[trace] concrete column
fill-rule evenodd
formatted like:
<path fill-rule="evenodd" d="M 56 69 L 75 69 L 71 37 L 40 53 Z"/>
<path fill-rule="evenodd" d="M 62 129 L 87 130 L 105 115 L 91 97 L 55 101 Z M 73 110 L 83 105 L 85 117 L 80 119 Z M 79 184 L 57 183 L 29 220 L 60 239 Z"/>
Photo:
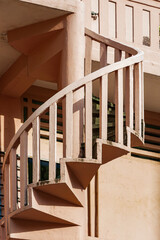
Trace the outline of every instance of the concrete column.
<path fill-rule="evenodd" d="M 77 12 L 71 15 L 67 16 L 66 20 L 64 49 L 62 55 L 62 88 L 70 84 L 75 81 L 77 81 L 84 77 L 84 60 L 85 48 L 84 25 L 84 2 L 77 2 Z M 74 141 L 73 150 L 73 157 L 79 156 L 80 148 L 83 137 L 83 117 L 84 95 L 84 89 L 82 88 L 74 93 L 74 99 L 73 110 L 74 114 L 73 127 L 73 143 Z"/>
<path fill-rule="evenodd" d="M 77 11 L 73 14 L 67 16 L 65 22 L 64 36 L 65 36 L 64 42 L 64 46 L 62 54 L 61 71 L 61 87 L 62 89 L 75 81 L 79 81 L 80 79 L 84 77 L 84 66 L 85 46 L 85 42 L 84 29 L 85 31 L 84 22 L 85 19 L 84 14 L 84 3 L 81 1 L 77 1 Z M 74 92 L 73 101 L 73 152 L 72 157 L 79 157 L 81 144 L 83 140 L 83 119 L 84 97 L 84 87 Z M 80 230 L 80 240 L 85 239 L 86 229 L 85 230 L 86 224 L 86 218 L 84 212 L 84 221 Z M 63 104 L 63 113 L 65 117 L 65 99 L 62 104 Z M 63 151 L 65 157 L 65 140 L 63 143 Z M 65 124 L 65 118 L 63 117 L 63 124 Z"/>
<path fill-rule="evenodd" d="M 84 76 L 84 46 L 85 41 L 84 36 L 84 3 L 82 2 L 77 2 L 77 12 L 66 17 L 65 28 L 65 32 L 64 47 L 62 55 L 62 74 L 61 78 L 62 82 L 62 88 L 63 88 L 73 82 L 78 80 Z"/>

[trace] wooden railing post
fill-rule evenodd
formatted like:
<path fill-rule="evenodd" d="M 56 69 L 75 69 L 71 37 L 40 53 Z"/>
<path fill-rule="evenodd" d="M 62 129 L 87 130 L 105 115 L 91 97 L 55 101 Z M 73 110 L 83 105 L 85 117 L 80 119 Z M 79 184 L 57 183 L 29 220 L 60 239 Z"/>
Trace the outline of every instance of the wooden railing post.
<path fill-rule="evenodd" d="M 115 62 L 117 62 L 121 60 L 122 56 L 122 51 L 118 49 L 115 49 L 115 54 L 114 58 Z"/>
<path fill-rule="evenodd" d="M 123 69 L 119 69 L 119 70 L 115 72 L 115 141 L 119 143 L 123 144 Z M 118 49 L 115 49 L 115 62 L 117 62 L 121 60 L 122 56 L 122 51 Z"/>
<path fill-rule="evenodd" d="M 21 207 L 25 206 L 27 203 L 27 181 L 28 157 L 28 133 L 25 131 L 21 134 L 20 139 L 20 201 Z"/>
<path fill-rule="evenodd" d="M 35 183 L 39 181 L 40 179 L 40 120 L 38 116 L 33 122 L 33 183 Z"/>
<path fill-rule="evenodd" d="M 69 92 L 66 96 L 66 120 L 65 118 L 66 126 L 66 135 L 65 133 L 66 141 L 66 158 L 72 158 L 73 152 L 73 92 Z"/>
<path fill-rule="evenodd" d="M 108 74 L 107 74 L 103 76 L 102 76 L 100 80 L 100 138 L 106 140 L 107 140 L 108 124 Z"/>
<path fill-rule="evenodd" d="M 125 103 L 126 119 L 126 126 L 131 127 L 129 128 L 133 129 L 133 65 L 132 65 L 126 68 L 126 73 L 125 90 Z"/>
<path fill-rule="evenodd" d="M 9 238 L 8 237 L 8 216 L 10 211 L 9 207 L 10 209 L 9 203 L 10 195 L 9 176 L 9 164 L 5 164 L 4 174 L 5 173 L 4 177 L 5 175 L 4 180 L 4 205 L 5 221 L 5 237 L 6 237 L 5 239 Z"/>
<path fill-rule="evenodd" d="M 107 139 L 107 135 L 108 111 L 108 73 L 100 78 L 100 126 L 99 131 L 100 138 L 105 139 Z M 107 48 L 106 44 L 102 43 L 100 45 L 100 65 L 101 67 L 105 67 L 107 64 Z"/>
<path fill-rule="evenodd" d="M 86 158 L 92 158 L 92 82 L 88 82 L 85 86 L 85 154 Z M 85 75 L 90 74 L 92 70 L 92 40 L 90 37 L 86 36 L 86 42 L 85 61 Z"/>
<path fill-rule="evenodd" d="M 117 143 L 123 144 L 123 69 L 119 69 L 116 73 L 115 86 L 115 139 Z"/>
<path fill-rule="evenodd" d="M 17 166 L 16 149 L 14 148 L 12 148 L 9 155 L 10 163 L 10 195 L 11 207 L 11 211 L 12 213 L 15 209 L 16 211 L 17 205 Z"/>
<path fill-rule="evenodd" d="M 143 129 L 143 132 L 141 129 L 142 135 L 143 140 L 144 138 L 145 131 L 144 127 L 145 129 L 144 122 L 144 65 L 142 61 L 141 63 L 141 116 L 143 127 L 142 125 Z"/>
<path fill-rule="evenodd" d="M 56 157 L 57 151 L 56 147 L 57 135 L 57 104 L 55 101 L 49 108 L 49 179 L 50 181 L 55 179 L 56 177 Z"/>
<path fill-rule="evenodd" d="M 107 48 L 106 44 L 102 43 L 100 45 L 100 67 L 105 67 L 107 64 Z"/>
<path fill-rule="evenodd" d="M 92 159 L 92 82 L 88 82 L 85 86 L 85 152 L 86 158 Z"/>
<path fill-rule="evenodd" d="M 91 56 L 92 58 L 91 54 L 92 56 L 92 39 L 90 37 L 86 36 L 86 43 L 85 58 L 85 75 L 89 74 L 90 72 L 91 74 L 92 68 L 92 61 Z"/>
<path fill-rule="evenodd" d="M 135 66 L 135 131 L 137 132 L 139 132 L 137 133 L 141 135 L 141 99 L 142 101 L 141 96 L 141 79 L 142 81 L 141 76 L 141 63 L 136 63 Z"/>

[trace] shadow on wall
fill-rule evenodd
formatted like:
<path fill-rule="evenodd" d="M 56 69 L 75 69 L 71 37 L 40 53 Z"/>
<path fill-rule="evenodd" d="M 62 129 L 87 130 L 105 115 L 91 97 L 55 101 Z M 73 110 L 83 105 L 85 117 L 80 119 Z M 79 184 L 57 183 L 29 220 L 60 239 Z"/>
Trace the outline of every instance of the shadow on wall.
<path fill-rule="evenodd" d="M 1 152 L 5 152 L 9 144 L 9 143 L 17 130 L 18 130 L 21 125 L 21 108 L 20 99 L 16 98 L 13 98 L 1 95 L 0 98 L 0 150 Z"/>

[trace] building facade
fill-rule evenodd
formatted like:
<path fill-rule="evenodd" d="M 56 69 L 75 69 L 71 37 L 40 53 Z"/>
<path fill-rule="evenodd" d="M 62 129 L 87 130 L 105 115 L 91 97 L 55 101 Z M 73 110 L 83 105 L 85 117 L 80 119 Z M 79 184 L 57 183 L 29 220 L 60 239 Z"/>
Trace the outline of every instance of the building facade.
<path fill-rule="evenodd" d="M 160 232 L 160 192 L 159 188 L 160 180 L 160 114 L 160 4 L 158 0 L 86 0 L 82 1 L 76 0 L 0 0 L 0 138 L 1 169 L 0 194 L 0 239 L 39 240 L 43 239 L 68 240 L 143 240 L 159 240 Z"/>

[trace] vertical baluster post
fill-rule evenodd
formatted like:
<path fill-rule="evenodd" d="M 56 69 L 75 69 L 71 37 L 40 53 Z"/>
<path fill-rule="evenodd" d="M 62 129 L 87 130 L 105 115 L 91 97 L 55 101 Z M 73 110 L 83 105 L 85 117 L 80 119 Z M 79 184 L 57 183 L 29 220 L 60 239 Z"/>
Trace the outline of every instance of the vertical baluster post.
<path fill-rule="evenodd" d="M 66 123 L 66 131 L 65 135 L 66 139 L 66 158 L 72 158 L 73 152 L 73 93 L 72 91 L 70 92 L 66 95 L 66 117 L 65 121 Z"/>
<path fill-rule="evenodd" d="M 90 73 L 91 73 L 92 69 L 92 61 L 91 56 L 92 58 L 91 54 L 92 56 L 92 39 L 90 37 L 86 36 L 86 45 L 85 49 L 86 47 L 85 54 L 85 75 L 86 75 Z"/>
<path fill-rule="evenodd" d="M 16 149 L 14 148 L 12 148 L 9 155 L 10 163 L 10 189 L 11 197 L 10 195 L 11 207 L 11 211 L 12 213 L 15 209 L 16 211 L 17 205 L 17 166 Z"/>
<path fill-rule="evenodd" d="M 144 65 L 142 61 L 141 63 L 141 82 L 142 80 L 141 85 L 141 107 L 142 105 L 141 110 L 141 116 L 143 125 L 142 138 L 144 138 L 144 131 L 145 133 L 144 124 Z"/>
<path fill-rule="evenodd" d="M 123 69 L 119 69 L 119 70 L 115 72 L 115 138 L 116 142 L 123 144 Z M 118 49 L 115 49 L 115 62 L 117 62 L 121 60 L 122 56 L 122 51 Z"/>
<path fill-rule="evenodd" d="M 114 58 L 115 62 L 117 62 L 121 60 L 122 56 L 122 51 L 118 49 L 115 49 L 115 52 L 114 55 L 115 53 Z"/>
<path fill-rule="evenodd" d="M 85 86 L 85 154 L 86 158 L 92 158 L 92 82 L 88 82 Z M 92 69 L 92 40 L 90 37 L 86 36 L 86 42 L 85 61 L 85 75 L 91 73 Z"/>
<path fill-rule="evenodd" d="M 92 159 L 92 82 L 88 82 L 85 86 L 85 152 L 86 158 Z"/>
<path fill-rule="evenodd" d="M 105 67 L 107 64 L 107 48 L 106 44 L 102 43 L 100 45 L 100 67 Z"/>
<path fill-rule="evenodd" d="M 10 208 L 9 204 L 10 194 L 9 174 L 9 164 L 6 163 L 5 165 L 4 172 L 5 176 L 4 177 L 4 204 L 5 220 L 5 234 L 7 240 L 8 237 L 8 223 L 7 219 L 10 211 L 9 207 Z"/>
<path fill-rule="evenodd" d="M 55 179 L 56 177 L 56 154 L 57 154 L 56 150 L 57 132 L 57 104 L 55 101 L 49 108 L 49 179 L 50 181 Z"/>
<path fill-rule="evenodd" d="M 40 179 L 40 120 L 38 116 L 33 122 L 33 183 L 35 183 L 39 181 Z"/>
<path fill-rule="evenodd" d="M 107 139 L 107 135 L 108 111 L 108 75 L 106 74 L 100 78 L 100 113 L 100 133 L 99 131 L 100 138 L 105 139 Z M 107 64 L 107 48 L 106 44 L 102 43 L 100 45 L 100 65 L 101 67 L 105 67 Z"/>
<path fill-rule="evenodd" d="M 100 138 L 103 139 L 107 140 L 107 132 L 108 128 L 107 130 L 108 122 L 108 74 L 105 75 L 100 78 Z"/>
<path fill-rule="evenodd" d="M 137 134 L 141 134 L 141 79 L 142 81 L 141 76 L 141 63 L 136 63 L 135 66 L 135 131 L 139 133 Z"/>
<path fill-rule="evenodd" d="M 126 68 L 126 75 L 125 92 L 125 103 L 126 119 L 126 126 L 131 127 L 129 128 L 133 129 L 133 65 L 132 65 Z"/>
<path fill-rule="evenodd" d="M 117 143 L 123 144 L 123 69 L 119 69 L 116 73 L 115 91 L 115 139 Z"/>
<path fill-rule="evenodd" d="M 27 180 L 28 162 L 28 133 L 25 131 L 21 134 L 20 139 L 20 199 L 21 207 L 25 206 L 27 203 Z"/>

